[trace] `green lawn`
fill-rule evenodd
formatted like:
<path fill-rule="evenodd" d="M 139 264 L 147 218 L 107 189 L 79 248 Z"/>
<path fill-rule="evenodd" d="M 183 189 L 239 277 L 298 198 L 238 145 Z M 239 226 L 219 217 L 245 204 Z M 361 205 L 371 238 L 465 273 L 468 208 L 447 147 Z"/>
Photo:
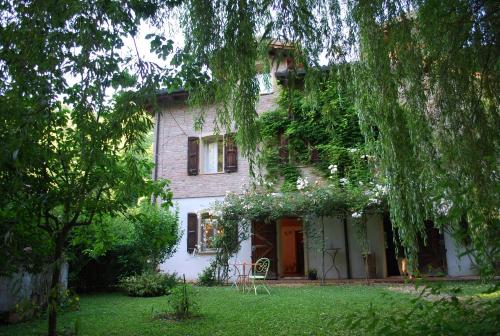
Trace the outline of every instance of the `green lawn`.
<path fill-rule="evenodd" d="M 198 288 L 201 310 L 201 317 L 183 322 L 153 319 L 154 312 L 168 309 L 167 297 L 149 298 L 131 298 L 119 293 L 82 296 L 80 311 L 61 313 L 59 321 L 62 328 L 73 328 L 76 320 L 80 319 L 82 335 L 274 335 L 350 335 L 343 325 L 348 314 L 366 310 L 371 302 L 377 311 L 391 316 L 408 307 L 410 295 L 392 291 L 381 285 L 366 286 L 362 285 L 330 285 L 332 286 L 271 287 L 271 296 L 264 294 L 257 295 L 241 293 L 230 287 Z M 46 320 L 37 320 L 10 326 L 0 326 L 0 335 L 35 335 L 44 334 L 46 327 Z"/>

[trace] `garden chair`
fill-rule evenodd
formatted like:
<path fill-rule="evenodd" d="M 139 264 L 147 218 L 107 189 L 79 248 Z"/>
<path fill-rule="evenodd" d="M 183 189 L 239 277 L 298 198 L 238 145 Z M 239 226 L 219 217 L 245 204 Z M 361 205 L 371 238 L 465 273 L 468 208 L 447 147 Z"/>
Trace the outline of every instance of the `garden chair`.
<path fill-rule="evenodd" d="M 261 258 L 253 265 L 252 272 L 248 277 L 253 287 L 256 296 L 258 287 L 263 287 L 267 292 L 270 295 L 269 289 L 268 289 L 266 280 L 270 265 L 270 260 L 267 258 Z"/>

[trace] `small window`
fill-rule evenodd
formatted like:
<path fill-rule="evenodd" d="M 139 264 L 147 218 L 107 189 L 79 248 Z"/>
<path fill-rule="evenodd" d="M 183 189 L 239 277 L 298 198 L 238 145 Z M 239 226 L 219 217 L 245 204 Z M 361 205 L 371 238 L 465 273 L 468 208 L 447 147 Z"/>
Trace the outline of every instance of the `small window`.
<path fill-rule="evenodd" d="M 200 225 L 200 232 L 201 232 L 199 244 L 201 251 L 208 251 L 216 249 L 214 243 L 216 237 L 221 233 L 217 228 L 216 223 L 214 217 L 207 213 L 203 213 L 201 216 Z"/>
<path fill-rule="evenodd" d="M 273 89 L 272 85 L 271 76 L 268 72 L 263 74 L 257 74 L 256 78 L 259 84 L 259 93 L 262 94 L 268 94 L 273 93 Z"/>
<path fill-rule="evenodd" d="M 203 173 L 219 173 L 224 171 L 224 151 L 223 136 L 212 136 L 210 137 L 203 138 L 202 163 L 203 161 Z"/>

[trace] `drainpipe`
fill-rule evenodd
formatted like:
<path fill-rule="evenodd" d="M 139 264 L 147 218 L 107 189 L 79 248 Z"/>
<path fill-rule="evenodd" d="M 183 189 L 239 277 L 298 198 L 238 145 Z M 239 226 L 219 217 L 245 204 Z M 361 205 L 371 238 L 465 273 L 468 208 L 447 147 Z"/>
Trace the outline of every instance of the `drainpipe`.
<path fill-rule="evenodd" d="M 344 232 L 344 236 L 346 255 L 346 262 L 347 274 L 347 278 L 350 279 L 352 278 L 351 272 L 350 261 L 349 248 L 348 229 L 347 220 L 347 216 L 348 215 L 344 214 L 343 219 Z"/>
<path fill-rule="evenodd" d="M 155 136 L 154 157 L 154 161 L 153 180 L 157 182 L 158 176 L 158 165 L 159 149 L 160 129 L 160 125 L 161 115 L 159 110 L 156 114 Z M 152 197 L 152 202 L 153 204 L 157 203 L 157 201 L 156 197 Z"/>

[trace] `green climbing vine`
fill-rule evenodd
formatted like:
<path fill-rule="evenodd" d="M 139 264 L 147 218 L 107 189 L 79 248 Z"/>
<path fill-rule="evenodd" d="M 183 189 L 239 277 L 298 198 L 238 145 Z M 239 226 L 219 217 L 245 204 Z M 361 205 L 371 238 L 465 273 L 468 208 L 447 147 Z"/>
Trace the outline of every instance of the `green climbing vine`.
<path fill-rule="evenodd" d="M 359 126 L 358 118 L 351 95 L 346 84 L 341 82 L 337 69 L 332 68 L 319 85 L 319 90 L 312 94 L 307 95 L 301 90 L 284 88 L 280 93 L 278 102 L 279 108 L 261 115 L 258 120 L 261 132 L 262 142 L 260 153 L 260 163 L 264 170 L 264 177 L 267 183 L 277 184 L 281 182 L 280 190 L 284 192 L 297 190 L 297 181 L 301 176 L 301 172 L 298 167 L 306 165 L 314 167 L 319 176 L 328 177 L 334 166 L 337 177 L 350 179 L 354 183 L 365 183 L 373 179 L 374 156 L 369 154 Z"/>

